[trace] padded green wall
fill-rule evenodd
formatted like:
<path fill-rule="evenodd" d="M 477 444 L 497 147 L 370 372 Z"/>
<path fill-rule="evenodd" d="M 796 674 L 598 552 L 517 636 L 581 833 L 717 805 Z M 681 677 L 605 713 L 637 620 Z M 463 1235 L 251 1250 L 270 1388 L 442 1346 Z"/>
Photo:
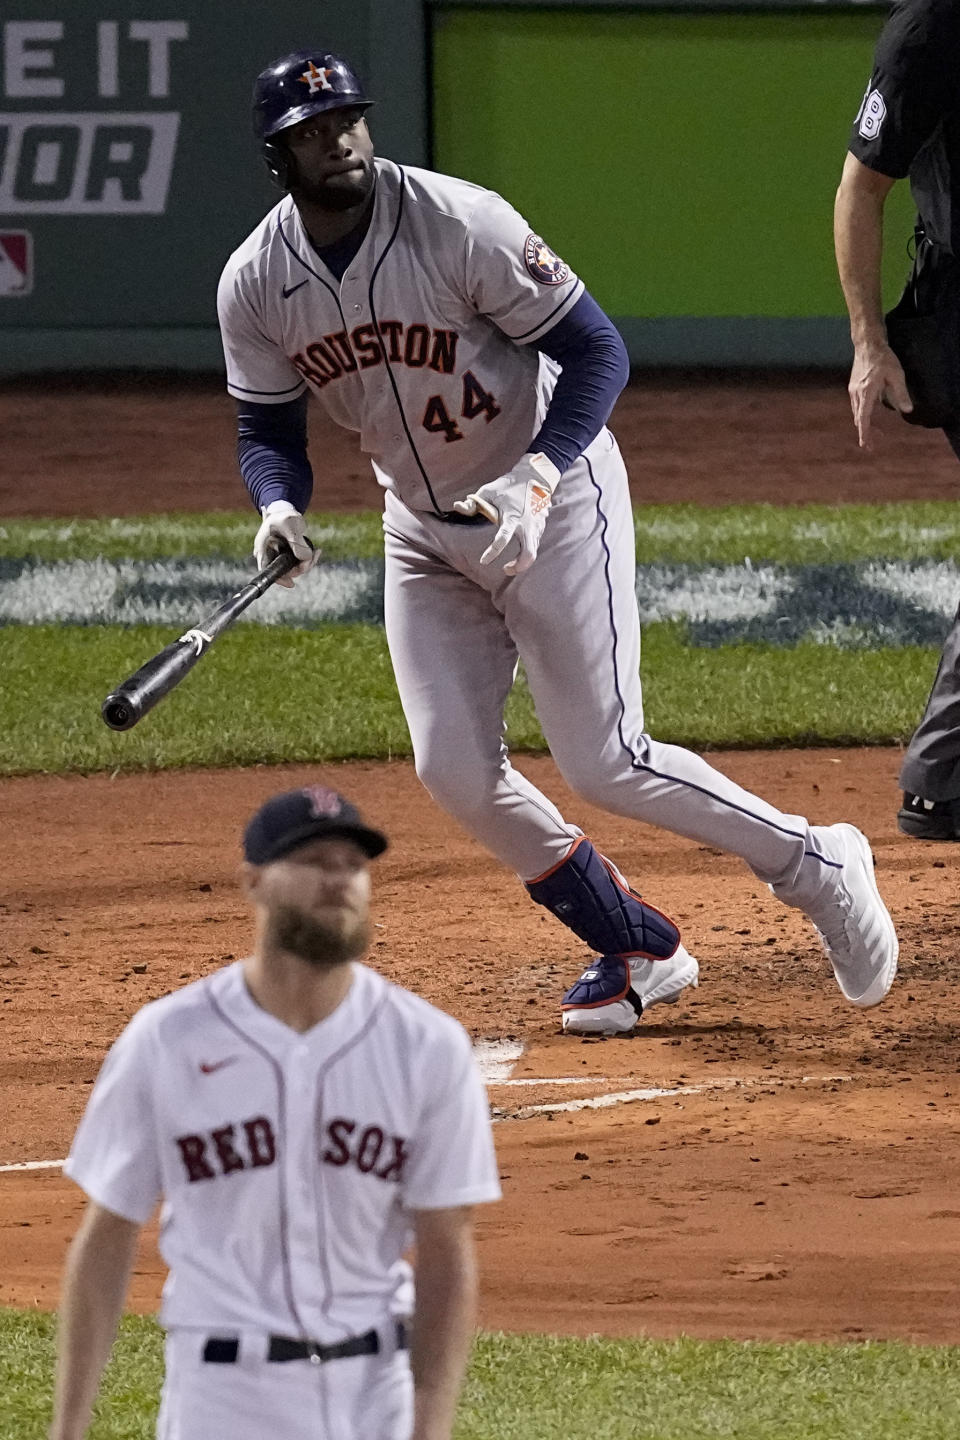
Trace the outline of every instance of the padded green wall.
<path fill-rule="evenodd" d="M 478 10 L 440 8 L 435 14 L 433 41 L 434 159 L 436 167 L 503 192 L 585 278 L 596 298 L 617 317 L 827 317 L 844 313 L 832 253 L 832 206 L 851 123 L 865 86 L 882 14 L 825 12 L 704 13 Z M 887 203 L 887 288 L 892 296 L 903 281 L 913 211 L 906 185 L 900 185 Z"/>

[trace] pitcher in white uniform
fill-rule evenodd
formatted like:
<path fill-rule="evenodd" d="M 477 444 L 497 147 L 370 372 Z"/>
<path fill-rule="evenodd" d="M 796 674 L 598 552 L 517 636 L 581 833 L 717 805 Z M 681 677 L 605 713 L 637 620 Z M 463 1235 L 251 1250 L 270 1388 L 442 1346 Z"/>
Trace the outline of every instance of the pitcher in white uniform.
<path fill-rule="evenodd" d="M 254 91 L 254 123 L 270 173 L 286 193 L 224 267 L 218 298 L 229 390 L 238 402 L 239 466 L 263 520 L 254 547 L 262 567 L 284 540 L 311 566 L 303 518 L 314 484 L 307 453 L 306 396 L 311 392 L 335 422 L 358 433 L 385 494 L 385 630 L 420 778 L 437 801 L 521 878 L 531 896 L 581 937 L 595 957 L 562 1000 L 563 1027 L 577 1032 L 626 1032 L 652 1004 L 674 1001 L 699 974 L 672 921 L 636 895 L 613 864 L 511 765 L 504 739 L 504 705 L 521 659 L 543 730 L 559 769 L 573 788 L 595 805 L 734 852 L 786 902 L 813 919 L 846 999 L 865 1007 L 884 999 L 896 974 L 897 936 L 879 894 L 868 840 L 851 825 L 813 826 L 736 786 L 692 752 L 655 742 L 644 730 L 633 522 L 624 464 L 606 421 L 629 372 L 623 341 L 577 277 L 501 196 L 464 181 L 375 157 L 364 116 L 371 101 L 347 61 L 320 49 L 289 55 L 260 74 Z"/>
<path fill-rule="evenodd" d="M 476 1287 L 470 1207 L 500 1197 L 487 1100 L 467 1035 L 455 1020 L 356 961 L 369 944 L 369 863 L 387 844 L 340 795 L 318 785 L 272 798 L 245 829 L 243 883 L 257 915 L 253 955 L 141 1009 L 109 1052 L 76 1135 L 65 1170 L 90 1199 L 68 1261 L 60 1314 L 57 1386 L 51 1440 L 82 1440 L 121 1311 L 140 1229 L 162 1198 L 160 1250 L 169 1267 L 161 1318 L 166 1331 L 166 1372 L 157 1435 L 165 1440 L 448 1440 L 473 1329 Z M 416 1284 L 403 1254 L 416 1241 Z"/>

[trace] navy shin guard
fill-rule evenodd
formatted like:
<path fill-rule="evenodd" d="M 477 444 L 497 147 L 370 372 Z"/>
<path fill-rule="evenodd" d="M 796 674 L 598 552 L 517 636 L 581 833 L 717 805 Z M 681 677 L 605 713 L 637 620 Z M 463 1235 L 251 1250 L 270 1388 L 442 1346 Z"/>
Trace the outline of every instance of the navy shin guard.
<path fill-rule="evenodd" d="M 602 956 L 644 957 L 652 959 L 667 959 L 676 951 L 680 938 L 678 929 L 666 916 L 644 902 L 629 889 L 609 862 L 584 837 L 576 843 L 562 863 L 526 887 L 533 900 L 547 908 L 595 952 Z"/>

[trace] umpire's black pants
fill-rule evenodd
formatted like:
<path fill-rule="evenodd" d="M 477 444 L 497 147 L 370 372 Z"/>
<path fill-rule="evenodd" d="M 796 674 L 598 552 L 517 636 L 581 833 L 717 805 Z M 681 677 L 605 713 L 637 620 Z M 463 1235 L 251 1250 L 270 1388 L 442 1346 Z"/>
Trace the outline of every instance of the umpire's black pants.
<path fill-rule="evenodd" d="M 923 717 L 909 744 L 900 772 L 900 783 L 905 793 L 920 795 L 933 802 L 960 799 L 960 608 L 954 622 L 945 642 L 937 672 Z M 944 431 L 954 451 L 960 460 L 960 428 Z"/>

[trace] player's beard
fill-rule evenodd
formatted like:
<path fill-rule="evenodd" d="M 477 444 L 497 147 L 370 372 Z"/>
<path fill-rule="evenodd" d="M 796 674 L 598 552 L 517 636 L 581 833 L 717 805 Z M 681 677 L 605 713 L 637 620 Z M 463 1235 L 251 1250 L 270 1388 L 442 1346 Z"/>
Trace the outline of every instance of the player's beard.
<path fill-rule="evenodd" d="M 375 172 L 371 163 L 364 160 L 362 176 L 357 172 L 347 172 L 343 174 L 330 176 L 320 181 L 310 181 L 297 174 L 291 184 L 291 191 L 295 200 L 302 201 L 327 211 L 339 213 L 364 206 L 369 199 L 375 182 Z"/>
<path fill-rule="evenodd" d="M 294 906 L 281 906 L 271 911 L 269 922 L 270 938 L 277 947 L 317 968 L 332 968 L 357 958 L 367 950 L 371 937 L 371 925 L 368 915 L 342 911 L 335 923 L 326 923 Z"/>

